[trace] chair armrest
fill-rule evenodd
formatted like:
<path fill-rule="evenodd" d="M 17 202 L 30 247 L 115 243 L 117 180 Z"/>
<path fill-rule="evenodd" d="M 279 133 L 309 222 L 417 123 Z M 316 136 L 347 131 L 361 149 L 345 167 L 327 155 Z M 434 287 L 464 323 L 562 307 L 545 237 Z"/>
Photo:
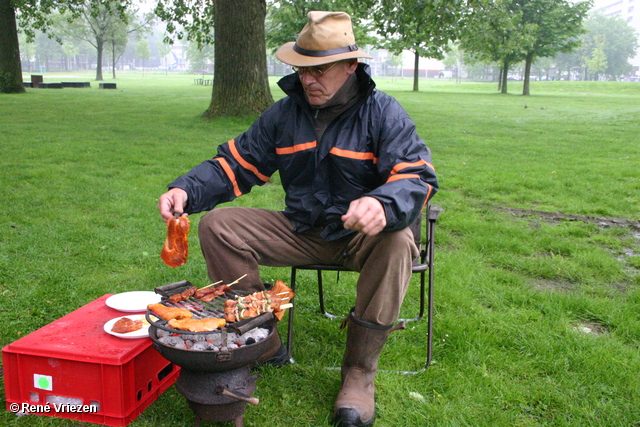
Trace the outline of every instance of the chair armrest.
<path fill-rule="evenodd" d="M 443 208 L 438 205 L 429 205 L 429 208 L 427 213 L 429 221 L 434 222 L 436 221 L 443 210 Z"/>

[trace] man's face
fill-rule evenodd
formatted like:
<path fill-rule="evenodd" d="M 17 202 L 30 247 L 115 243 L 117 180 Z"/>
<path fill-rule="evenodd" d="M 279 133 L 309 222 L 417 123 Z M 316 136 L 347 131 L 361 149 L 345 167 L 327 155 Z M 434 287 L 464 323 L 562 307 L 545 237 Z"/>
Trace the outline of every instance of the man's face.
<path fill-rule="evenodd" d="M 350 61 L 340 61 L 316 67 L 300 68 L 298 70 L 299 78 L 301 82 L 308 101 L 312 106 L 321 106 L 331 99 L 347 80 L 350 75 L 354 73 L 357 67 L 357 60 Z"/>

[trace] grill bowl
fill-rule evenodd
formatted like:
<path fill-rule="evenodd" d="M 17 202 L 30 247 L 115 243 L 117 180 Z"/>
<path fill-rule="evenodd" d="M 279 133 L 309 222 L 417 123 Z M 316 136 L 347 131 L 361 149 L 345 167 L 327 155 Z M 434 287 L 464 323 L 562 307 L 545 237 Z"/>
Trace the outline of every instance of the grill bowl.
<path fill-rule="evenodd" d="M 271 323 L 260 326 L 269 330 L 268 336 L 262 340 L 254 343 L 226 351 L 199 351 L 184 349 L 180 349 L 169 346 L 159 341 L 157 334 L 158 327 L 151 324 L 149 330 L 149 336 L 153 343 L 154 348 L 164 357 L 171 362 L 183 368 L 195 371 L 206 372 L 220 372 L 238 368 L 252 364 L 269 349 L 273 342 L 277 337 L 278 333 L 273 321 Z"/>

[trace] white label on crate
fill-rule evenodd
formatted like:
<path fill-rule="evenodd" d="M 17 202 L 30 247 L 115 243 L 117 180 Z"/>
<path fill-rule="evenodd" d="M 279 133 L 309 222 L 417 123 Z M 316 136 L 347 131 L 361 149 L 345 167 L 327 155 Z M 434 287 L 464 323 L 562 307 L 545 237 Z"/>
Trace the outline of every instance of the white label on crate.
<path fill-rule="evenodd" d="M 52 376 L 41 375 L 39 374 L 34 374 L 34 386 L 35 388 L 44 390 L 51 391 L 53 390 L 53 385 Z"/>

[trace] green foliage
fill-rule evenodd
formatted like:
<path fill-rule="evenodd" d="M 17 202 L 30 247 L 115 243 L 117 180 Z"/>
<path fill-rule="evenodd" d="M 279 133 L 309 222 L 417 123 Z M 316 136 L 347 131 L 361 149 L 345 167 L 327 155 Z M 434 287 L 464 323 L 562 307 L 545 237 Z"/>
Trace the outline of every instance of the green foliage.
<path fill-rule="evenodd" d="M 18 12 L 18 25 L 22 31 L 24 31 L 30 42 L 35 36 L 35 30 L 46 32 L 51 28 L 56 11 L 61 14 L 68 13 L 74 19 L 78 17 L 88 8 L 92 9 L 92 14 L 96 14 L 96 8 L 95 6 L 99 4 L 116 9 L 122 13 L 131 4 L 131 0 L 109 0 L 101 2 L 97 0 L 17 0 L 12 2 L 15 8 Z"/>
<path fill-rule="evenodd" d="M 607 69 L 607 60 L 605 50 L 605 43 L 603 35 L 598 35 L 595 39 L 595 46 L 593 46 L 592 50 L 589 57 L 583 58 L 583 61 L 589 72 L 598 75 L 604 73 Z"/>
<path fill-rule="evenodd" d="M 532 28 L 532 40 L 524 46 L 527 53 L 533 54 L 533 58 L 540 57 L 552 57 L 558 52 L 570 52 L 580 45 L 577 37 L 585 32 L 583 28 L 583 21 L 592 5 L 592 0 L 574 2 L 567 0 L 516 0 L 513 4 L 513 10 L 517 10 L 522 12 L 521 26 Z"/>
<path fill-rule="evenodd" d="M 462 2 L 454 0 L 426 1 L 421 0 L 381 0 L 374 3 L 373 16 L 378 35 L 382 38 L 378 45 L 398 54 L 405 50 L 416 52 L 421 57 L 435 58 L 442 59 L 449 42 L 457 38 L 459 29 L 458 24 L 461 12 Z"/>
<path fill-rule="evenodd" d="M 638 45 L 638 36 L 633 28 L 622 17 L 607 17 L 601 14 L 594 14 L 585 21 L 585 28 L 588 32 L 581 37 L 582 47 L 575 53 L 587 68 L 588 75 L 604 75 L 610 80 L 614 80 L 628 73 L 632 68 L 628 61 L 635 55 Z"/>
<path fill-rule="evenodd" d="M 201 72 L 204 73 L 208 66 L 214 62 L 214 54 L 215 54 L 213 46 L 208 45 L 200 47 L 196 42 L 189 42 L 186 51 L 186 58 L 188 59 L 190 66 L 190 72 L 195 73 Z"/>
<path fill-rule="evenodd" d="M 511 10 L 511 0 L 475 0 L 469 3 L 470 7 L 463 16 L 461 28 L 461 47 L 474 59 L 485 62 L 501 61 L 505 58 L 510 58 L 511 62 L 525 58 L 525 52 L 523 46 L 532 42 L 532 29 L 528 26 L 521 29 L 518 24 L 522 19 L 522 12 Z"/>
<path fill-rule="evenodd" d="M 500 61 L 503 65 L 502 93 L 506 93 L 506 87 L 509 65 L 520 60 L 526 60 L 523 94 L 529 95 L 529 70 L 535 58 L 555 56 L 557 52 L 568 52 L 580 45 L 576 37 L 583 33 L 582 21 L 591 6 L 591 1 L 571 2 L 567 0 L 503 0 L 499 1 L 479 0 L 471 0 L 469 12 L 464 19 L 463 32 L 461 38 L 461 44 L 464 49 L 482 61 Z"/>
<path fill-rule="evenodd" d="M 166 24 L 166 33 L 165 42 L 173 44 L 174 38 L 180 40 L 184 39 L 195 42 L 200 46 L 210 45 L 214 43 L 214 21 L 215 2 L 207 0 L 157 0 L 156 6 L 154 10 L 155 14 Z"/>

